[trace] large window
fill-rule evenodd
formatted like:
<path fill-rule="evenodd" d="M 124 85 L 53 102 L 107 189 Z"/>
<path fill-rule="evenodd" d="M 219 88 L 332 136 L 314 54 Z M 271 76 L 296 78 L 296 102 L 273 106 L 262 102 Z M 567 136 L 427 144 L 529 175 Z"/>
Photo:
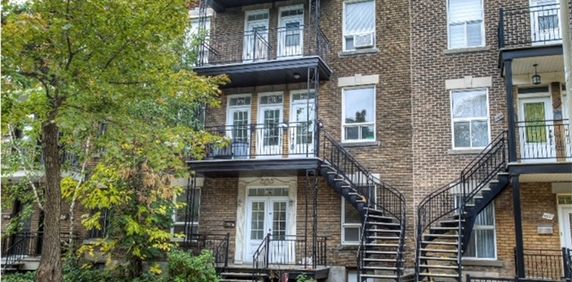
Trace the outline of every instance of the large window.
<path fill-rule="evenodd" d="M 353 88 L 343 89 L 342 105 L 343 110 L 342 117 L 343 135 L 342 139 L 345 142 L 375 141 L 375 106 L 376 102 L 375 95 L 376 91 L 374 86 L 369 86 L 367 87 Z"/>
<path fill-rule="evenodd" d="M 194 65 L 197 61 L 200 64 L 204 64 L 208 63 L 208 59 L 209 55 L 207 45 L 208 47 L 209 39 L 211 21 L 210 16 L 206 18 L 201 20 L 200 18 L 191 18 L 190 22 L 190 26 L 187 30 L 184 44 L 185 48 L 189 53 L 184 55 L 183 59 L 186 64 Z"/>
<path fill-rule="evenodd" d="M 490 141 L 488 103 L 488 96 L 486 88 L 478 90 L 460 90 L 451 92 L 451 106 L 453 141 L 453 147 L 456 149 L 478 149 L 487 146 Z"/>
<path fill-rule="evenodd" d="M 480 47 L 485 45 L 483 4 L 482 0 L 448 0 L 448 18 L 449 40 L 449 49 L 461 48 Z"/>
<path fill-rule="evenodd" d="M 464 255 L 465 258 L 480 259 L 496 259 L 496 240 L 495 223 L 494 204 L 491 203 L 477 215 L 476 219 L 469 243 Z"/>
<path fill-rule="evenodd" d="M 375 47 L 375 0 L 349 0 L 344 2 L 343 34 L 344 39 L 343 46 L 343 50 L 347 50 L 349 51 L 361 48 L 371 48 Z"/>
<path fill-rule="evenodd" d="M 352 245 L 359 244 L 360 240 L 361 220 L 360 216 L 357 210 L 352 206 L 342 197 L 342 244 Z"/>
<path fill-rule="evenodd" d="M 184 234 L 191 231 L 190 229 L 192 225 L 192 231 L 194 234 L 198 234 L 199 217 L 200 205 L 201 191 L 199 187 L 190 190 L 184 189 L 184 191 L 177 197 L 176 202 L 178 206 L 174 213 L 173 218 L 174 223 L 173 225 L 172 232 L 176 234 Z M 187 203 L 187 201 L 189 197 L 193 199 Z M 185 231 L 185 227 L 189 229 Z M 190 220 L 187 222 L 186 220 Z"/>

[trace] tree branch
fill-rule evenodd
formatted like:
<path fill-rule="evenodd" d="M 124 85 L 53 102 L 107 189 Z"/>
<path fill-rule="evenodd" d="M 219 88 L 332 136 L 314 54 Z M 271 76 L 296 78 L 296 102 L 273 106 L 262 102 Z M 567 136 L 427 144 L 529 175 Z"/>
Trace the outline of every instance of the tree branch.
<path fill-rule="evenodd" d="M 76 186 L 74 190 L 71 202 L 69 209 L 70 218 L 69 237 L 69 251 L 73 250 L 73 237 L 74 227 L 75 215 L 74 211 L 76 203 L 78 197 L 78 193 L 79 189 L 85 178 L 85 171 L 90 154 L 89 155 L 90 147 L 91 135 L 89 135 L 86 141 L 84 161 L 83 161 L 79 175 L 79 178 Z"/>
<path fill-rule="evenodd" d="M 20 148 L 16 145 L 14 133 L 14 129 L 12 125 L 8 125 L 8 127 L 10 135 L 10 141 L 13 145 L 13 147 L 17 152 L 19 156 L 18 158 L 22 167 L 23 172 L 24 170 L 25 177 L 28 181 L 32 189 L 34 196 L 35 200 L 42 211 L 44 210 L 44 208 L 39 196 L 38 189 L 35 184 L 32 178 L 33 178 L 33 176 L 38 176 L 31 172 L 33 171 L 27 169 L 27 165 L 24 161 L 24 155 Z"/>

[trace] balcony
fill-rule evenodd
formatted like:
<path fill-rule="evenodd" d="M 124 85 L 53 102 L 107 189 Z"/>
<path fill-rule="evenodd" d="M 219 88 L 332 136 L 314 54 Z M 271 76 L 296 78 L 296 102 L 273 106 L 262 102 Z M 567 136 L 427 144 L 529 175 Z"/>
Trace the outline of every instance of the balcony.
<path fill-rule="evenodd" d="M 230 77 L 231 83 L 227 87 L 251 86 L 268 84 L 301 83 L 306 82 L 309 76 L 308 68 L 315 68 L 318 72 L 320 80 L 328 80 L 332 72 L 326 62 L 329 51 L 329 42 L 320 28 L 313 25 L 299 26 L 295 25 L 290 27 L 276 28 L 235 33 L 214 34 L 204 40 L 199 48 L 195 72 L 204 75 L 214 75 L 225 74 Z"/>
<path fill-rule="evenodd" d="M 250 5 L 268 3 L 280 1 L 285 1 L 283 0 L 204 0 L 202 1 L 206 1 L 207 5 L 214 9 L 215 11 L 220 12 L 224 11 L 227 8 L 232 8 Z"/>
<path fill-rule="evenodd" d="M 203 160 L 190 160 L 191 167 L 197 171 L 230 171 L 256 169 L 274 170 L 289 169 L 302 169 L 317 166 L 316 149 L 316 127 L 313 122 L 283 122 L 279 123 L 232 125 L 208 127 L 205 130 L 216 136 L 223 137 L 223 141 L 218 143 L 210 144 L 207 149 Z"/>
<path fill-rule="evenodd" d="M 561 45 L 562 41 L 562 31 L 560 27 L 561 22 L 560 17 L 560 8 L 558 3 L 545 5 L 533 6 L 522 8 L 501 8 L 500 15 L 498 35 L 500 49 L 512 49 L 534 47 L 542 47 L 552 45 Z"/>
<path fill-rule="evenodd" d="M 572 146 L 569 120 L 565 119 L 561 120 L 518 121 L 515 126 L 518 150 L 516 155 L 518 161 L 529 163 L 552 162 L 561 162 L 572 161 Z"/>

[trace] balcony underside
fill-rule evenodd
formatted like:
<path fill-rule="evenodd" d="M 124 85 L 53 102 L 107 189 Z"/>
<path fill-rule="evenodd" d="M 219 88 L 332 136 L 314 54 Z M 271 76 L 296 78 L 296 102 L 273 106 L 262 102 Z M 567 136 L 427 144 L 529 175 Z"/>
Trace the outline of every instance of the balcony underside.
<path fill-rule="evenodd" d="M 259 159 L 237 160 L 198 160 L 188 161 L 191 170 L 208 175 L 208 173 L 214 173 L 231 174 L 236 172 L 255 171 L 296 171 L 310 169 L 317 169 L 321 161 L 320 158 L 310 157 L 308 158 L 296 158 L 282 159 L 278 158 L 270 159 Z"/>
<path fill-rule="evenodd" d="M 528 175 L 529 181 L 540 182 L 546 182 L 563 181 L 567 182 L 572 181 L 572 159 L 571 161 L 553 162 L 519 162 L 509 163 L 509 173 L 512 175 Z"/>
<path fill-rule="evenodd" d="M 198 74 L 210 76 L 225 74 L 229 76 L 231 82 L 224 87 L 239 87 L 265 85 L 296 83 L 307 82 L 307 76 L 308 68 L 317 68 L 319 72 L 319 76 L 320 80 L 329 80 L 332 73 L 332 71 L 320 57 L 315 56 L 290 59 L 253 62 L 207 66 L 198 67 L 194 69 Z"/>
<path fill-rule="evenodd" d="M 270 3 L 280 1 L 285 1 L 283 0 L 206 0 L 208 5 L 212 8 L 217 12 L 221 12 L 225 10 L 227 8 L 231 8 L 244 6 L 257 4 Z"/>
<path fill-rule="evenodd" d="M 531 67 L 532 65 L 528 60 L 536 60 L 538 65 L 542 67 L 546 66 L 559 67 L 549 62 L 542 62 L 544 56 L 549 59 L 552 57 L 559 56 L 561 60 L 560 59 L 560 64 L 562 64 L 562 57 L 563 53 L 562 44 L 554 45 L 539 46 L 515 49 L 502 49 L 500 52 L 499 61 L 501 69 L 504 76 L 504 62 L 508 60 L 513 60 L 513 75 L 519 73 L 520 65 Z M 563 67 L 558 69 L 563 72 Z M 543 72 L 543 70 L 539 70 L 539 72 Z M 530 70 L 527 72 L 530 73 Z"/>

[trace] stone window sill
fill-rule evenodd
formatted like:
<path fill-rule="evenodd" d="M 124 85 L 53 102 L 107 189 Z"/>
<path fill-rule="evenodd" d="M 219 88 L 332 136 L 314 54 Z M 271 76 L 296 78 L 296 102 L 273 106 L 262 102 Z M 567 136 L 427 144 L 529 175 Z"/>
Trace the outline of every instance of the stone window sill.
<path fill-rule="evenodd" d="M 379 141 L 374 141 L 356 142 L 343 142 L 342 140 L 341 145 L 344 147 L 377 147 L 381 145 L 381 142 Z"/>
<path fill-rule="evenodd" d="M 454 54 L 470 53 L 479 52 L 489 51 L 490 49 L 490 47 L 489 46 L 486 46 L 482 47 L 464 48 L 448 49 L 444 50 L 444 52 L 443 53 L 447 55 Z"/>
<path fill-rule="evenodd" d="M 355 251 L 359 248 L 359 243 L 355 243 L 357 244 L 342 244 L 338 246 L 337 250 L 340 251 L 344 251 L 348 250 Z"/>
<path fill-rule="evenodd" d="M 379 52 L 379 49 L 374 47 L 375 48 L 360 49 L 349 51 L 343 51 L 338 53 L 338 56 L 341 57 L 348 57 L 360 55 L 369 54 L 374 54 Z"/>
<path fill-rule="evenodd" d="M 502 261 L 496 260 L 484 260 L 466 259 L 462 259 L 462 262 L 463 266 L 479 266 L 492 267 L 496 267 L 500 268 L 504 267 L 504 263 Z"/>
<path fill-rule="evenodd" d="M 478 154 L 483 150 L 481 149 L 449 149 L 448 152 L 449 155 L 474 155 Z"/>

